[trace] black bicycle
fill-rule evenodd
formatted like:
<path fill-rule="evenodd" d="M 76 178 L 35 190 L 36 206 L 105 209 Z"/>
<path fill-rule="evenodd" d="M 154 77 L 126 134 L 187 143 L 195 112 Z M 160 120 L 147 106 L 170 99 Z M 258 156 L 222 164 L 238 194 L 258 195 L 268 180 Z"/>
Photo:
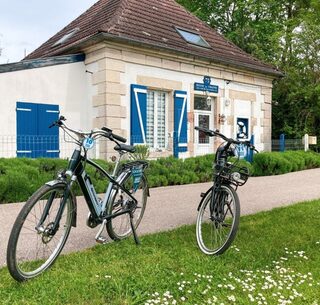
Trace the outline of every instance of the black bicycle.
<path fill-rule="evenodd" d="M 205 193 L 201 194 L 202 199 L 198 207 L 198 212 L 196 226 L 196 234 L 198 246 L 203 253 L 210 255 L 218 255 L 224 253 L 234 240 L 238 228 L 240 216 L 240 204 L 238 196 L 236 192 L 237 188 L 245 184 L 249 176 L 248 167 L 238 166 L 239 154 L 236 153 L 237 151 L 236 145 L 244 145 L 255 151 L 255 147 L 248 141 L 238 141 L 227 137 L 215 130 L 215 131 L 200 127 L 195 127 L 195 129 L 210 137 L 219 137 L 225 141 L 217 148 L 213 167 L 214 171 L 213 186 Z"/>
<path fill-rule="evenodd" d="M 136 231 L 144 213 L 149 192 L 146 176 L 144 172 L 148 165 L 146 161 L 133 161 L 125 163 L 120 162 L 122 157 L 126 153 L 132 153 L 136 150 L 133 146 L 125 145 L 126 139 L 115 134 L 108 128 L 95 129 L 89 132 L 74 130 L 66 126 L 64 117 L 60 117 L 51 127 L 57 126 L 70 136 L 77 145 L 73 153 L 66 170 L 60 172 L 56 180 L 48 182 L 34 193 L 28 200 L 17 217 L 10 235 L 7 252 L 7 263 L 9 271 L 13 278 L 20 282 L 36 277 L 50 267 L 55 261 L 61 252 L 66 242 L 72 226 L 76 227 L 77 217 L 77 204 L 73 189 L 74 184 L 77 180 L 90 211 L 87 220 L 87 225 L 91 228 L 101 225 L 96 238 L 97 243 L 105 243 L 106 239 L 102 234 L 105 227 L 108 234 L 113 240 L 120 240 L 133 234 L 136 244 L 140 243 Z M 89 159 L 87 155 L 88 151 L 93 148 L 97 139 L 103 137 L 116 143 L 114 148 L 119 154 L 113 173 L 109 173 L 96 163 Z M 87 164 L 92 165 L 106 182 L 106 191 L 104 196 L 101 200 L 97 194 L 89 176 L 85 170 Z"/>

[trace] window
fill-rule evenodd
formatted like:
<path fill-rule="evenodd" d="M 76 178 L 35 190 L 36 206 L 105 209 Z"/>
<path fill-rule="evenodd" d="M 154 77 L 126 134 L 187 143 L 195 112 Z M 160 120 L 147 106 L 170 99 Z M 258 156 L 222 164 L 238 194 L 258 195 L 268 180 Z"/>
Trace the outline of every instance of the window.
<path fill-rule="evenodd" d="M 165 149 L 167 145 L 167 107 L 168 93 L 159 91 L 154 91 L 148 90 L 147 95 L 147 109 L 146 132 L 146 141 L 148 146 L 152 148 L 159 149 Z"/>
<path fill-rule="evenodd" d="M 64 43 L 68 40 L 76 33 L 80 30 L 79 29 L 78 27 L 70 31 L 57 41 L 53 44 L 53 47 L 60 45 Z"/>
<path fill-rule="evenodd" d="M 211 111 L 211 103 L 208 103 L 206 97 L 196 96 L 194 99 L 194 109 L 197 110 Z"/>
<path fill-rule="evenodd" d="M 210 45 L 206 42 L 204 38 L 199 35 L 200 34 L 195 33 L 185 30 L 178 28 L 176 28 L 177 32 L 182 36 L 182 38 L 189 43 L 203 47 L 208 48 L 210 48 Z"/>

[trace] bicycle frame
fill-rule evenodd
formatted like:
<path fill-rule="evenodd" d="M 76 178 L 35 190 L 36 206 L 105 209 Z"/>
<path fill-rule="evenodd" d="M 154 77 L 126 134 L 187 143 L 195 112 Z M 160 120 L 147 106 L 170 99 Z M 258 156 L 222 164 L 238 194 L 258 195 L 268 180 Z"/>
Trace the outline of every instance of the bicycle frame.
<path fill-rule="evenodd" d="M 116 174 L 118 170 L 122 155 L 120 152 L 120 157 L 116 164 L 112 175 L 111 175 L 99 165 L 81 154 L 81 150 L 77 148 L 74 151 L 72 157 L 69 162 L 65 175 L 60 175 L 60 179 L 47 183 L 50 184 L 60 183 L 62 182 L 66 184 L 66 188 L 58 211 L 52 227 L 50 230 L 53 235 L 59 229 L 59 223 L 67 201 L 67 198 L 72 194 L 71 189 L 74 182 L 78 181 L 81 190 L 84 196 L 90 212 L 94 220 L 100 223 L 124 214 L 130 213 L 130 209 L 126 209 L 117 213 L 109 215 L 105 214 L 108 204 L 112 204 L 112 200 L 119 189 L 128 195 L 133 202 L 137 205 L 137 201 L 129 191 L 124 188 L 121 184 L 131 173 L 130 169 L 128 168 L 120 172 L 118 176 Z M 110 182 L 105 192 L 104 199 L 100 201 L 92 184 L 90 179 L 85 170 L 84 162 L 92 166 L 106 177 Z M 54 193 L 48 200 L 45 207 L 44 212 L 37 227 L 39 231 L 42 224 L 45 220 L 52 204 L 54 197 Z M 67 176 L 72 177 L 68 183 L 67 181 Z M 73 226 L 75 226 L 75 219 L 73 222 Z"/>

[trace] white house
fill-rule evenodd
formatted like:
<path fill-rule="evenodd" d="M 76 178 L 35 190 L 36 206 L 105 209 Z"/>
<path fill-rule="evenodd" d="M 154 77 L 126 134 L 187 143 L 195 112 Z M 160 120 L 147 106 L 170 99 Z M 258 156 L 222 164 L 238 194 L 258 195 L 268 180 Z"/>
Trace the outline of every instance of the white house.
<path fill-rule="evenodd" d="M 2 127 L 0 133 L 0 156 L 65 156 L 63 141 L 58 139 L 57 129 L 48 130 L 47 126 L 61 113 L 66 117 L 71 126 L 83 129 L 106 126 L 128 139 L 131 144 L 145 144 L 149 146 L 154 157 L 173 155 L 187 157 L 212 152 L 216 145 L 213 140 L 194 130 L 195 125 L 218 129 L 227 136 L 249 138 L 254 133 L 256 146 L 262 150 L 271 150 L 271 108 L 272 80 L 281 75 L 275 68 L 260 61 L 247 54 L 183 8 L 173 0 L 100 0 L 85 12 L 20 62 L 0 66 L 0 99 Z M 106 158 L 112 151 L 112 143 L 101 143 L 97 152 L 97 157 Z M 205 92 L 212 98 L 207 100 Z"/>

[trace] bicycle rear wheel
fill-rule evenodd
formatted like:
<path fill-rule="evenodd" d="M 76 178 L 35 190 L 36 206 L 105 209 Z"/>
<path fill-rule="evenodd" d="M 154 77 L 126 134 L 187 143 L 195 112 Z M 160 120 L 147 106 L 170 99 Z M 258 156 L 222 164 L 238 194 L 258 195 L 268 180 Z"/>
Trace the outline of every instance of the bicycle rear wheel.
<path fill-rule="evenodd" d="M 113 201 L 109 206 L 108 211 L 108 215 L 115 214 L 131 207 L 133 208 L 133 223 L 135 230 L 138 227 L 144 214 L 146 206 L 148 194 L 148 188 L 146 179 L 143 175 L 141 178 L 139 184 L 136 189 L 133 187 L 133 183 L 134 177 L 130 174 L 121 184 L 121 186 L 128 190 L 137 201 L 137 205 L 135 205 L 131 198 L 124 192 L 119 189 L 116 194 Z M 130 217 L 128 213 L 118 216 L 109 220 L 106 225 L 107 231 L 110 237 L 111 238 L 116 241 L 126 238 L 132 234 L 132 229 L 130 223 Z"/>
<path fill-rule="evenodd" d="M 208 255 L 218 255 L 224 253 L 231 244 L 235 237 L 238 228 L 240 215 L 240 205 L 238 195 L 231 186 L 223 185 L 217 190 L 215 190 L 215 197 L 213 201 L 211 200 L 213 191 L 209 193 L 201 205 L 197 216 L 196 231 L 197 242 L 199 247 L 202 252 Z"/>
<path fill-rule="evenodd" d="M 36 277 L 50 267 L 54 262 L 62 250 L 69 234 L 72 225 L 73 207 L 71 196 L 68 197 L 60 222 L 57 232 L 52 233 L 51 229 L 64 194 L 65 184 L 58 184 L 53 186 L 45 185 L 43 186 L 31 196 L 19 214 L 14 224 L 9 240 L 7 252 L 7 263 L 9 271 L 13 278 L 20 282 Z M 48 202 L 52 202 L 46 218 L 42 225 L 38 227 L 41 218 L 44 212 L 45 207 L 48 206 Z"/>

